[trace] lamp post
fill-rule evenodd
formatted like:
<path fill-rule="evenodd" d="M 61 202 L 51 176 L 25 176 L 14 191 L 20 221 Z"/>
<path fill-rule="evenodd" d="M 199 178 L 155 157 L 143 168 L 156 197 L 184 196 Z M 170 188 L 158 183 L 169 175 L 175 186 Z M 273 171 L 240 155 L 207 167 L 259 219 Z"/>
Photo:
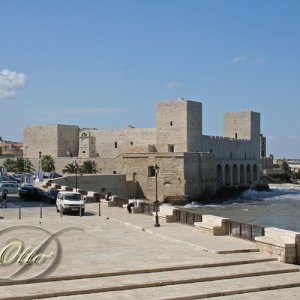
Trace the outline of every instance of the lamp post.
<path fill-rule="evenodd" d="M 24 165 L 24 173 L 27 173 L 27 150 L 28 146 L 25 146 L 25 157 L 24 159 L 24 155 L 23 153 Z M 24 180 L 24 175 L 23 177 L 23 182 Z"/>
<path fill-rule="evenodd" d="M 76 178 L 75 176 L 75 181 L 76 193 L 77 191 L 77 182 L 78 168 L 78 164 L 76 160 L 75 161 L 74 159 L 73 164 L 75 170 Z"/>
<path fill-rule="evenodd" d="M 159 166 L 156 164 L 154 168 L 155 172 L 155 222 L 154 226 L 156 227 L 160 227 L 158 215 L 158 202 L 159 204 L 158 197 L 158 182 L 157 182 L 159 170 Z"/>
<path fill-rule="evenodd" d="M 39 155 L 39 173 L 41 169 L 41 163 L 42 153 L 40 150 Z"/>

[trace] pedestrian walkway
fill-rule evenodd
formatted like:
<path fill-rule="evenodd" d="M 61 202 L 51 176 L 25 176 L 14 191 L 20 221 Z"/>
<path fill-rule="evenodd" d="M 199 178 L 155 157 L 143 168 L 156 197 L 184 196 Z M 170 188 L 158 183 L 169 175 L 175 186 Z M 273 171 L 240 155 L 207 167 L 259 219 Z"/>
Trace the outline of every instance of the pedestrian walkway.
<path fill-rule="evenodd" d="M 21 276 L 18 281 L 0 281 L 0 300 L 53 299 L 69 300 L 78 299 L 128 299 L 132 300 L 161 299 L 201 299 L 205 298 L 218 299 L 268 299 L 269 296 L 275 299 L 274 295 L 281 295 L 280 299 L 292 299 L 300 290 L 300 274 L 298 266 L 281 263 L 266 255 L 258 252 L 253 242 L 227 236 L 212 237 L 199 232 L 192 227 L 175 223 L 161 224 L 161 227 L 154 227 L 153 217 L 142 214 L 128 214 L 127 210 L 115 207 L 101 209 L 101 216 L 99 216 L 99 204 L 88 202 L 85 216 L 66 215 L 62 217 L 54 210 L 42 219 L 27 216 L 22 220 L 6 218 L 0 220 L 0 230 L 15 225 L 20 225 L 21 230 L 19 238 L 26 236 L 26 244 L 31 244 L 42 239 L 45 233 L 37 231 L 33 234 L 28 234 L 24 225 L 40 226 L 52 233 L 63 228 L 77 227 L 81 230 L 69 231 L 59 236 L 61 247 L 61 257 L 54 270 L 45 277 L 33 279 L 34 268 Z M 0 232 L 0 250 L 10 235 L 10 231 Z M 0 266 L 0 278 L 7 277 L 8 269 Z M 31 210 L 33 216 L 38 215 L 38 207 Z"/>
<path fill-rule="evenodd" d="M 114 221 L 146 232 L 158 236 L 167 240 L 185 244 L 198 249 L 214 253 L 227 253 L 259 251 L 253 242 L 230 237 L 228 236 L 211 236 L 200 232 L 192 226 L 183 225 L 179 223 L 162 223 L 160 227 L 154 227 L 154 222 L 153 217 L 143 214 L 129 214 L 126 209 L 122 209 L 117 207 L 101 208 L 103 216 L 108 217 Z M 98 207 L 92 204 L 90 206 L 90 210 L 96 213 L 98 208 Z M 87 206 L 87 210 L 89 210 L 89 206 Z"/>

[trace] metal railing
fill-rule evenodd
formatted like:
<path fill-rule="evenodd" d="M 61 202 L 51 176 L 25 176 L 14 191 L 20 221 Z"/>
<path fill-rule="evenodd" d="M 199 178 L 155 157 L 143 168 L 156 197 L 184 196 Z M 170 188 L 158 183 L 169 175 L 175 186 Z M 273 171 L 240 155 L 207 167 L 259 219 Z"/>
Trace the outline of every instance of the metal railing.
<path fill-rule="evenodd" d="M 248 224 L 240 222 L 229 220 L 228 233 L 228 235 L 240 238 L 249 240 L 254 241 L 256 236 L 264 236 L 265 234 L 264 227 L 256 225 Z M 175 223 L 176 222 L 178 222 L 182 224 L 193 226 L 195 222 L 202 222 L 202 215 L 203 214 L 187 210 L 175 209 L 174 208 L 173 214 Z"/>
<path fill-rule="evenodd" d="M 265 232 L 264 227 L 256 225 L 248 224 L 235 221 L 229 220 L 229 235 L 232 236 L 244 239 L 251 240 L 255 240 L 255 237 L 260 236 L 264 236 Z"/>
<path fill-rule="evenodd" d="M 152 215 L 153 213 L 154 211 L 155 213 L 155 205 L 151 203 L 141 202 L 140 204 L 141 210 L 140 208 L 140 212 L 148 215 Z"/>
<path fill-rule="evenodd" d="M 122 208 L 124 204 L 128 204 L 129 202 L 130 201 L 126 198 L 125 198 L 114 196 L 114 202 L 115 206 L 120 207 Z"/>
<path fill-rule="evenodd" d="M 194 224 L 194 222 L 201 222 L 202 220 L 202 214 L 200 213 L 184 210 L 176 209 L 173 212 L 173 214 L 175 221 L 180 223 L 193 226 Z"/>

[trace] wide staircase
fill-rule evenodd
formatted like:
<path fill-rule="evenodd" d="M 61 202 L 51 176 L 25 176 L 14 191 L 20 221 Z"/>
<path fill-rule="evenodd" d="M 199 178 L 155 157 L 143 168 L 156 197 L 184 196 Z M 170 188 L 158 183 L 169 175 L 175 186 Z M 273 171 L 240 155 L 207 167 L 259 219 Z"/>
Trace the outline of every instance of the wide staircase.
<path fill-rule="evenodd" d="M 229 299 L 276 299 L 275 295 L 280 295 L 280 299 L 292 299 L 291 295 L 300 295 L 300 275 L 299 268 L 295 265 L 280 263 L 271 258 L 262 258 L 260 259 L 244 260 L 210 264 L 177 266 L 143 270 L 138 269 L 125 272 L 102 273 L 83 275 L 34 279 L 23 281 L 0 282 L 0 300 L 49 299 L 47 298 L 64 299 L 181 299 L 194 299 L 213 298 L 220 299 L 227 295 Z"/>

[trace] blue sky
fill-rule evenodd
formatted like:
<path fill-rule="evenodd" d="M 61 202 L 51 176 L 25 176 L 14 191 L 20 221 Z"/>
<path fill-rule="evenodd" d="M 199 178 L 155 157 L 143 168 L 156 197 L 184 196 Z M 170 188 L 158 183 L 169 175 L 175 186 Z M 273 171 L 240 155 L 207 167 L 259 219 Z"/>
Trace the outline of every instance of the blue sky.
<path fill-rule="evenodd" d="M 155 105 L 157 101 L 175 99 L 180 97 L 203 102 L 203 133 L 210 135 L 223 135 L 223 112 L 253 110 L 261 113 L 261 131 L 267 138 L 267 152 L 279 157 L 300 158 L 300 128 L 299 124 L 300 108 L 300 1 L 270 1 L 162 0 L 88 0 L 0 0 L 0 135 L 5 139 L 22 140 L 23 125 L 40 124 L 73 124 L 81 127 L 104 128 L 122 128 L 129 124 L 139 127 L 155 127 Z"/>

